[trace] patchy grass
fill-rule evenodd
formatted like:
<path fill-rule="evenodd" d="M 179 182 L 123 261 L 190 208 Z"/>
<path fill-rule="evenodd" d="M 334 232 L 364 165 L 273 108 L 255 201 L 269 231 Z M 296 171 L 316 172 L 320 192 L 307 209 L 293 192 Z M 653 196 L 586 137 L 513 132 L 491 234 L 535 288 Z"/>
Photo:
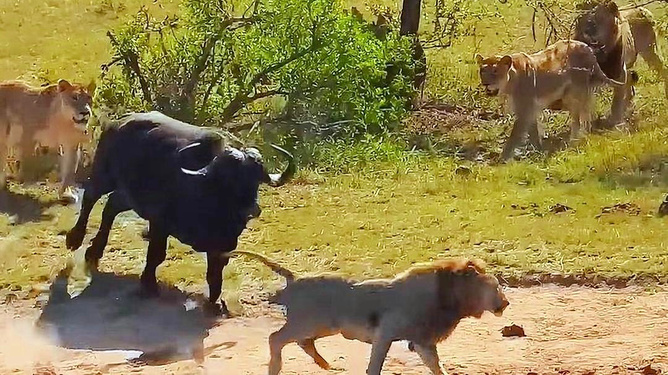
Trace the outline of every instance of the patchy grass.
<path fill-rule="evenodd" d="M 265 253 L 298 272 L 330 270 L 360 278 L 392 275 L 419 261 L 448 256 L 475 256 L 486 260 L 494 271 L 509 276 L 533 273 L 592 273 L 614 277 L 649 276 L 668 281 L 668 264 L 666 220 L 653 215 L 668 187 L 668 131 L 665 127 L 668 110 L 661 85 L 642 61 L 637 65 L 642 78 L 637 97 L 638 129 L 631 134 L 615 131 L 594 135 L 551 156 L 536 156 L 504 167 L 454 156 L 456 150 L 473 144 L 496 153 L 500 147 L 499 137 L 507 133 L 508 119 L 462 122 L 434 140 L 432 152 L 406 152 L 414 145 L 400 137 L 371 138 L 352 146 L 343 142 L 321 147 L 312 157 L 313 168 L 302 170 L 295 183 L 279 189 L 262 189 L 263 214 L 242 236 L 240 248 Z M 109 60 L 105 31 L 142 4 L 175 8 L 176 1 L 125 1 L 122 8 L 117 2 L 23 0 L 6 6 L 0 16 L 0 78 L 26 77 L 37 81 L 67 76 L 82 80 L 95 76 L 99 64 Z M 507 20 L 481 21 L 475 34 L 451 49 L 430 51 L 428 95 L 473 108 L 496 111 L 497 102 L 478 95 L 476 69 L 471 63 L 473 53 L 539 49 L 541 44 L 530 39 L 530 13 L 520 0 L 511 0 L 506 4 L 494 4 Z M 52 189 L 11 187 L 11 191 L 28 195 L 45 215 L 14 226 L 10 223 L 11 212 L 0 217 L 0 289 L 25 289 L 46 280 L 64 265 L 68 254 L 62 233 L 74 224 L 75 209 L 46 204 L 55 197 Z M 141 273 L 146 244 L 139 236 L 143 222 L 126 213 L 116 221 L 102 265 L 103 270 L 124 273 Z M 204 288 L 205 259 L 172 239 L 167 260 L 157 273 L 160 279 L 186 289 Z M 252 261 L 235 260 L 226 272 L 227 299 L 237 300 L 236 290 L 255 289 L 271 278 L 269 271 Z M 603 207 L 630 202 L 639 209 L 603 213 Z M 566 128 L 564 116 L 549 121 L 548 132 L 555 134 Z M 99 221 L 99 206 L 88 225 L 91 236 Z M 553 212 L 557 203 L 571 208 L 562 213 Z M 609 108 L 604 100 L 600 109 Z"/>

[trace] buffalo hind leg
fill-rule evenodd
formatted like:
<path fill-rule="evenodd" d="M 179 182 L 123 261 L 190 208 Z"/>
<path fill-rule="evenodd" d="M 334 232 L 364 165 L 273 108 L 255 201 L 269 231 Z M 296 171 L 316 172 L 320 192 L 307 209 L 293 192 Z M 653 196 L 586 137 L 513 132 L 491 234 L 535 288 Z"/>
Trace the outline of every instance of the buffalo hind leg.
<path fill-rule="evenodd" d="M 225 256 L 226 254 L 219 252 L 207 252 L 207 270 L 206 277 L 209 288 L 209 308 L 213 309 L 215 313 L 225 316 L 229 316 L 229 311 L 224 300 L 220 299 L 220 306 L 218 306 L 218 301 L 222 293 L 223 273 L 224 268 L 229 262 L 229 257 Z M 148 226 L 152 229 L 152 224 Z"/>
<path fill-rule="evenodd" d="M 102 219 L 97 233 L 87 250 L 85 256 L 86 262 L 90 270 L 97 271 L 99 261 L 103 255 L 104 249 L 107 245 L 109 234 L 116 216 L 120 213 L 130 210 L 131 208 L 127 203 L 123 196 L 116 192 L 112 192 L 109 196 L 102 213 Z"/>
<path fill-rule="evenodd" d="M 156 225 L 150 225 L 148 249 L 146 259 L 146 265 L 140 279 L 141 285 L 141 294 L 148 297 L 158 296 L 159 291 L 156 276 L 157 267 L 165 260 L 168 236 L 168 233 Z"/>

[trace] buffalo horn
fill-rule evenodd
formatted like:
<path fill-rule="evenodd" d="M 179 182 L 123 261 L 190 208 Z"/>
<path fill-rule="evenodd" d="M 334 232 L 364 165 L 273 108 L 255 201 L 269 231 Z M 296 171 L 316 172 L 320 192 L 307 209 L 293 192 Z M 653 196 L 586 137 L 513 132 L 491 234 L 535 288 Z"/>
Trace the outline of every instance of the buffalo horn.
<path fill-rule="evenodd" d="M 184 168 L 181 168 L 181 170 L 184 174 L 192 176 L 206 176 L 206 175 L 208 171 L 208 166 L 206 166 L 198 170 L 192 170 Z M 197 142 L 190 144 L 178 150 L 178 154 L 189 149 L 201 146 L 201 142 Z"/>
<path fill-rule="evenodd" d="M 284 155 L 288 160 L 288 165 L 282 173 L 278 174 L 268 174 L 269 178 L 269 185 L 273 187 L 278 187 L 286 183 L 294 174 L 296 170 L 296 167 L 294 163 L 294 156 L 284 149 L 278 146 L 271 144 L 271 147 L 278 151 L 280 153 Z"/>

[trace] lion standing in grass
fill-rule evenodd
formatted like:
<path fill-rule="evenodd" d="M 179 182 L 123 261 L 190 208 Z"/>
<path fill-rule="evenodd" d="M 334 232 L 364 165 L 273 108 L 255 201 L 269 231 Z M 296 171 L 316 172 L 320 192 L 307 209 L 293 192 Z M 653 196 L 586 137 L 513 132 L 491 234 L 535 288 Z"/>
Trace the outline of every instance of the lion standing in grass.
<path fill-rule="evenodd" d="M 665 94 L 668 99 L 668 70 L 658 53 L 657 35 L 654 29 L 653 15 L 648 9 L 641 7 L 626 9 L 619 9 L 615 1 L 606 0 L 587 4 L 580 7 L 585 12 L 577 18 L 573 38 L 587 44 L 594 50 L 598 63 L 607 76 L 618 81 L 626 82 L 625 87 L 618 87 L 614 89 L 613 101 L 608 121 L 610 125 L 616 125 L 622 123 L 633 96 L 633 87 L 636 79 L 627 79 L 628 69 L 632 68 L 640 55 L 645 60 L 649 67 L 657 73 L 664 82 Z"/>
<path fill-rule="evenodd" d="M 538 117 L 541 111 L 547 108 L 558 110 L 565 109 L 571 113 L 572 120 L 571 129 L 571 138 L 575 139 L 583 126 L 585 131 L 589 131 L 593 109 L 594 88 L 606 84 L 623 88 L 624 83 L 608 78 L 601 69 L 591 48 L 582 42 L 571 40 L 561 40 L 538 52 L 530 54 L 520 52 L 502 56 L 483 57 L 477 53 L 476 57 L 481 83 L 488 95 L 501 97 L 509 106 L 515 116 L 515 121 L 510 135 L 504 147 L 501 158 L 504 162 L 511 159 L 515 150 L 520 144 L 528 132 L 530 141 L 535 148 L 542 149 L 542 128 L 538 123 Z"/>
<path fill-rule="evenodd" d="M 57 150 L 62 146 L 62 155 L 60 159 L 60 175 L 62 183 L 59 190 L 59 196 L 64 199 L 72 200 L 74 197 L 68 188 L 73 185 L 78 161 L 78 147 L 89 140 L 87 126 L 91 111 L 93 85 L 87 88 L 60 79 L 57 84 L 39 88 L 34 88 L 22 82 L 14 81 L 0 83 L 0 188 L 4 188 L 6 181 L 6 162 L 9 150 L 14 148 L 14 155 L 19 167 L 17 178 L 22 181 L 22 169 L 20 163 L 39 146 Z"/>

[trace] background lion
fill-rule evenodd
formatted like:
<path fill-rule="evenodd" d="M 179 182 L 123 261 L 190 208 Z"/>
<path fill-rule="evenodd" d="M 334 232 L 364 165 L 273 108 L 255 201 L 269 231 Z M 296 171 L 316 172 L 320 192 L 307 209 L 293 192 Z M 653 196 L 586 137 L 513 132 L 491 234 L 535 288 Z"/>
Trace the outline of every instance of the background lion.
<path fill-rule="evenodd" d="M 242 251 L 235 251 L 230 255 L 241 254 L 258 259 L 287 280 L 287 287 L 276 294 L 272 300 L 286 308 L 286 324 L 269 337 L 271 357 L 268 374 L 277 375 L 282 367 L 281 349 L 289 343 L 296 342 L 322 369 L 330 369 L 330 365 L 317 351 L 314 344 L 316 339 L 341 333 L 345 338 L 372 344 L 371 358 L 367 371 L 368 375 L 380 375 L 387 352 L 394 341 L 407 340 L 433 374 L 443 374 L 436 347 L 437 343 L 447 338 L 453 331 L 461 319 L 468 317 L 480 318 L 484 312 L 489 311 L 500 317 L 509 304 L 496 278 L 485 273 L 482 263 L 477 260 L 442 260 L 414 267 L 392 279 L 371 280 L 358 283 L 335 276 L 319 276 L 296 278 L 292 272 L 258 254 Z"/>
<path fill-rule="evenodd" d="M 86 127 L 91 111 L 93 84 L 87 88 L 80 85 L 72 84 L 65 80 L 59 80 L 57 84 L 39 88 L 34 88 L 22 82 L 14 81 L 0 83 L 0 186 L 4 188 L 6 181 L 5 167 L 9 149 L 13 148 L 15 158 L 19 164 L 18 179 L 23 181 L 20 163 L 23 158 L 33 153 L 37 146 L 58 150 L 62 146 L 63 152 L 60 161 L 61 186 L 59 192 L 60 198 L 75 199 L 67 188 L 73 184 L 78 160 L 77 150 L 80 144 L 89 141 Z"/>
<path fill-rule="evenodd" d="M 656 71 L 663 80 L 666 98 L 668 98 L 668 70 L 658 53 L 657 37 L 654 27 L 653 16 L 649 10 L 641 7 L 624 10 L 620 10 L 614 1 L 605 1 L 582 6 L 586 11 L 577 18 L 573 38 L 586 43 L 593 48 L 599 64 L 608 77 L 627 83 L 626 87 L 618 87 L 614 89 L 613 101 L 608 121 L 612 126 L 622 122 L 633 95 L 633 88 L 634 80 L 626 80 L 627 70 L 632 68 L 640 54 L 652 70 Z"/>
<path fill-rule="evenodd" d="M 504 147 L 501 157 L 504 161 L 511 158 L 516 147 L 520 145 L 528 131 L 531 142 L 535 148 L 542 149 L 542 129 L 538 124 L 537 119 L 541 111 L 547 108 L 569 110 L 572 118 L 571 131 L 571 138 L 577 137 L 581 127 L 589 131 L 593 108 L 593 88 L 601 84 L 607 84 L 623 87 L 623 83 L 608 78 L 600 68 L 591 48 L 584 43 L 572 40 L 563 40 L 550 45 L 546 49 L 530 55 L 522 53 L 485 58 L 477 53 L 476 57 L 481 81 L 488 94 L 494 96 L 498 95 L 508 102 L 510 108 L 515 116 L 515 122 L 510 135 Z"/>

